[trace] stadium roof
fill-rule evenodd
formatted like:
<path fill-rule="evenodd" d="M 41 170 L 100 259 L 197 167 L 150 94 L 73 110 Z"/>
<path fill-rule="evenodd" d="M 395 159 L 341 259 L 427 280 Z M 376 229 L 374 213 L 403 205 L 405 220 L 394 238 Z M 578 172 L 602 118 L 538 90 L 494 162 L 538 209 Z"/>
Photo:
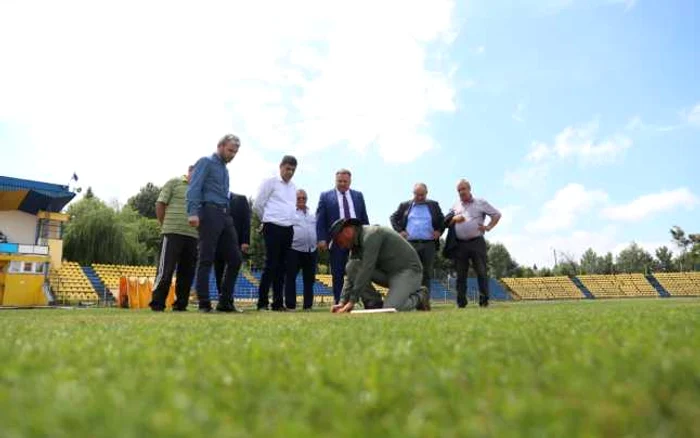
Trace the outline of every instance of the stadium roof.
<path fill-rule="evenodd" d="M 69 191 L 68 186 L 49 183 L 2 176 L 0 176 L 0 211 L 7 211 L 18 210 L 32 214 L 36 214 L 40 211 L 59 212 L 75 197 L 75 193 Z"/>

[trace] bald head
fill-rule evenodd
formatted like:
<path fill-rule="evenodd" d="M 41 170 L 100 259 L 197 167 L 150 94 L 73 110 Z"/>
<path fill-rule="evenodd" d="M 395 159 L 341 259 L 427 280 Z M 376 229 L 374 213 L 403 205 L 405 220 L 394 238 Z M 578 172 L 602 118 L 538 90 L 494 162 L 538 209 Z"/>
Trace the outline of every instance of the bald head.
<path fill-rule="evenodd" d="M 419 182 L 414 185 L 413 193 L 414 197 L 413 199 L 415 203 L 423 203 L 426 201 L 428 192 L 427 185 L 423 183 Z"/>

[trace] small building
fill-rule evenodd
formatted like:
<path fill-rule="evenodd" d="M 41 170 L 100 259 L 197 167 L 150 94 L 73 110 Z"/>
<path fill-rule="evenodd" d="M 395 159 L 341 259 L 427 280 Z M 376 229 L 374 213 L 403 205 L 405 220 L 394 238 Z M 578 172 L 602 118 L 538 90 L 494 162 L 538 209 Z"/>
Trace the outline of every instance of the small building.
<path fill-rule="evenodd" d="M 63 228 L 69 217 L 60 211 L 76 196 L 67 186 L 36 181 L 0 176 L 0 306 L 32 306 L 48 304 L 51 295 L 48 279 L 51 268 L 60 269 L 63 253 Z"/>

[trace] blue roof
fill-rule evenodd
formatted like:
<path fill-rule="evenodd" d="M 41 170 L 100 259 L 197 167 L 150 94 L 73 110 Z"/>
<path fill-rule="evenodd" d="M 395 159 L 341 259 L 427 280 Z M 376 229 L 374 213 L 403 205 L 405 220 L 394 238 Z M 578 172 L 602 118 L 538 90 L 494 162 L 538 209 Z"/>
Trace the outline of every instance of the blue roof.
<path fill-rule="evenodd" d="M 4 176 L 0 176 L 0 192 L 10 192 L 25 191 L 28 193 L 16 208 L 27 213 L 35 214 L 41 210 L 52 212 L 59 212 L 75 197 L 75 193 L 71 192 L 66 185 L 61 185 L 37 181 L 16 178 Z"/>

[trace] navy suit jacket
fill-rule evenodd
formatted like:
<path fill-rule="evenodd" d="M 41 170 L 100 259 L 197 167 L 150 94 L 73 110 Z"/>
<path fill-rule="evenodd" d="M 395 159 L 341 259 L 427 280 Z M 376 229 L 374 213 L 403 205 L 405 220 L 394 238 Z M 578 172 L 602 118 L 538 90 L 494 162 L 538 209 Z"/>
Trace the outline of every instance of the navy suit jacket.
<path fill-rule="evenodd" d="M 340 218 L 340 208 L 337 197 L 336 190 L 332 190 L 321 193 L 316 213 L 317 225 L 317 237 L 318 241 L 324 241 L 328 242 L 330 228 L 333 223 Z M 364 225 L 369 225 L 369 221 L 364 198 L 361 192 L 350 189 L 349 192 L 353 203 L 356 216 Z"/>
<path fill-rule="evenodd" d="M 250 244 L 250 237 L 251 215 L 248 199 L 243 195 L 232 193 L 230 193 L 229 202 L 230 215 L 232 216 L 237 234 L 239 246 L 240 244 Z"/>

